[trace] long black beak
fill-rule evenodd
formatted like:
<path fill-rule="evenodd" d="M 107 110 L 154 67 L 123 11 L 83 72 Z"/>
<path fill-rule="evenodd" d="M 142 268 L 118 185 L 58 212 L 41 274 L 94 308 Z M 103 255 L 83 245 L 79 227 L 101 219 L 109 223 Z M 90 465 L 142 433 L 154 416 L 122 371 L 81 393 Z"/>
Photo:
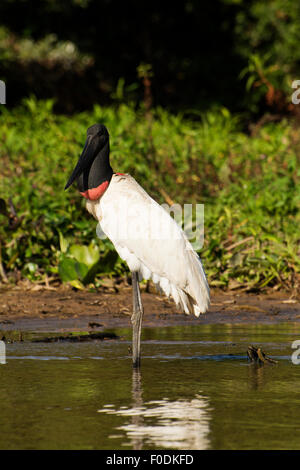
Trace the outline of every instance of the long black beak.
<path fill-rule="evenodd" d="M 73 183 L 81 174 L 85 169 L 89 168 L 92 163 L 98 149 L 99 140 L 96 136 L 88 135 L 85 144 L 84 148 L 80 156 L 76 166 L 73 171 L 64 189 L 68 189 Z"/>

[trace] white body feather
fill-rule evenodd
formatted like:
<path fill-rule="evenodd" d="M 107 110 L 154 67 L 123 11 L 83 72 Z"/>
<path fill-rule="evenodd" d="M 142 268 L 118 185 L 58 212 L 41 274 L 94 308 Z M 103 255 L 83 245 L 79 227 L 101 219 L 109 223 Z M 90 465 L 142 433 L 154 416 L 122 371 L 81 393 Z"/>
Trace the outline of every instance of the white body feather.
<path fill-rule="evenodd" d="M 87 209 L 99 222 L 104 233 L 113 243 L 120 257 L 126 261 L 131 271 L 138 271 L 141 279 L 152 279 L 155 284 L 161 288 L 168 297 L 172 296 L 177 306 L 181 307 L 186 314 L 193 313 L 197 316 L 208 309 L 210 300 L 208 283 L 200 260 L 192 247 L 183 231 L 165 209 L 155 202 L 130 175 L 120 175 L 114 174 L 108 187 L 102 197 L 95 201 L 87 200 Z"/>

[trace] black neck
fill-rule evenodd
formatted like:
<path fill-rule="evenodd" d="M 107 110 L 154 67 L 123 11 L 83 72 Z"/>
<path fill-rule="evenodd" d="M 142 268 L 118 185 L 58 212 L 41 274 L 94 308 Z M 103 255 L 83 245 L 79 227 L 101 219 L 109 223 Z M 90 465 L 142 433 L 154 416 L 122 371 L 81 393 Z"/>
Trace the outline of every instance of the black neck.
<path fill-rule="evenodd" d="M 77 182 L 78 188 L 80 192 L 87 191 L 85 190 L 96 188 L 101 184 L 106 181 L 110 181 L 113 174 L 113 171 L 110 165 L 109 158 L 109 140 L 105 145 L 99 152 L 94 159 L 90 166 L 84 170 L 82 174 L 78 177 Z"/>

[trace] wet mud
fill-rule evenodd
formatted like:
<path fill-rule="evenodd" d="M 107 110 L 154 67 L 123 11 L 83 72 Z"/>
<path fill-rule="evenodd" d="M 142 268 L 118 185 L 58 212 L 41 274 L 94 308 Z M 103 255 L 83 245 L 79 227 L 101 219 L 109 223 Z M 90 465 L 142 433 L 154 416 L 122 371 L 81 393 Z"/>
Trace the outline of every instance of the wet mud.
<path fill-rule="evenodd" d="M 60 332 L 74 331 L 97 332 L 107 329 L 128 327 L 132 326 L 130 320 L 132 304 L 132 293 L 130 287 L 125 287 L 117 292 L 101 292 L 77 291 L 67 288 L 32 290 L 16 289 L 0 289 L 0 331 L 17 330 L 27 331 Z M 143 327 L 150 327 L 209 324 L 240 323 L 265 323 L 274 324 L 282 322 L 300 322 L 300 298 L 291 298 L 290 293 L 280 292 L 259 295 L 246 293 L 213 291 L 211 297 L 211 306 L 209 311 L 198 318 L 186 315 L 177 310 L 173 302 L 165 297 L 143 291 L 142 296 L 144 310 Z"/>

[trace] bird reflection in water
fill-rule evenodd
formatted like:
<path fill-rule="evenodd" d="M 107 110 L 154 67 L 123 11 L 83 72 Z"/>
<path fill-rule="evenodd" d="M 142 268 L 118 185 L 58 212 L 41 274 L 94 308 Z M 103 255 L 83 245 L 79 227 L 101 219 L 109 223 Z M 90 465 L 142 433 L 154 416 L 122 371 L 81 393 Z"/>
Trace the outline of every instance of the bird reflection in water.
<path fill-rule="evenodd" d="M 187 399 L 169 400 L 167 397 L 160 400 L 154 400 L 144 403 L 143 398 L 142 379 L 140 370 L 133 370 L 132 381 L 132 407 L 122 407 L 118 409 L 110 407 L 98 410 L 98 412 L 123 416 L 126 420 L 124 424 L 116 429 L 124 432 L 129 441 L 123 443 L 136 450 L 160 448 L 171 449 L 179 449 L 183 450 L 196 449 L 200 450 L 209 448 L 209 437 L 210 411 L 207 398 L 197 394 L 191 399 Z"/>

